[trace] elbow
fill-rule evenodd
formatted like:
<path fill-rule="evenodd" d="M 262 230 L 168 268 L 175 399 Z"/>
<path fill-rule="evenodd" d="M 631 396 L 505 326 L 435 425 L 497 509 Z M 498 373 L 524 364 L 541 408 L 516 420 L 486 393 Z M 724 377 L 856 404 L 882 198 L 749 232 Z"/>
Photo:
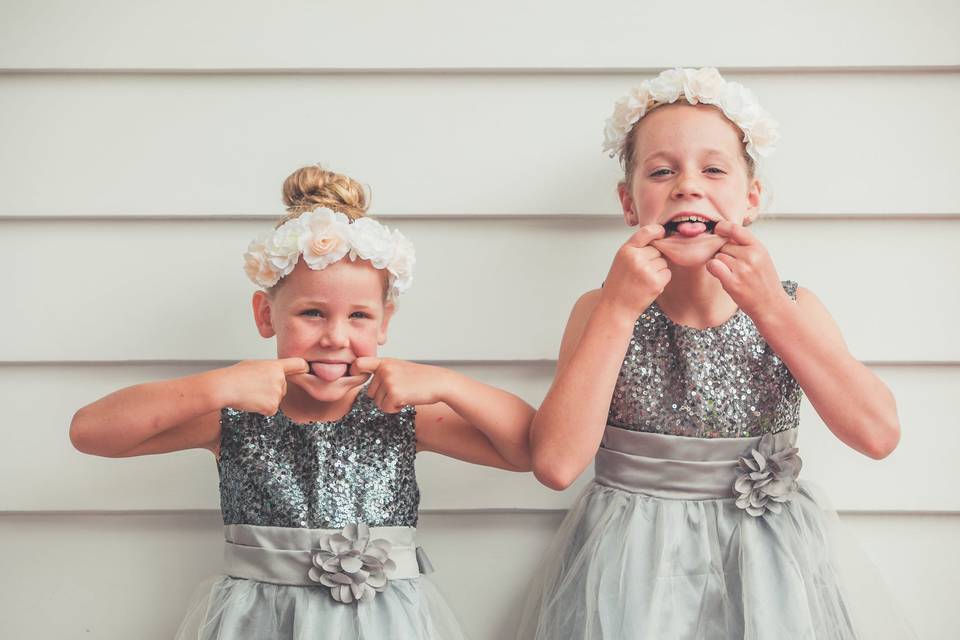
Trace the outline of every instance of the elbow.
<path fill-rule="evenodd" d="M 540 483 L 549 488 L 556 491 L 563 491 L 573 484 L 581 472 L 574 472 L 572 469 L 566 468 L 555 459 L 547 456 L 538 456 L 534 455 L 532 462 L 532 470 L 536 478 Z"/>
<path fill-rule="evenodd" d="M 85 454 L 109 457 L 117 456 L 117 452 L 107 450 L 103 446 L 102 438 L 98 437 L 96 432 L 87 419 L 83 407 L 74 414 L 71 422 L 69 432 L 70 441 L 74 448 L 78 451 Z"/>
<path fill-rule="evenodd" d="M 876 460 L 881 460 L 888 456 L 895 450 L 899 443 L 901 435 L 900 425 L 895 419 L 891 424 L 887 425 L 868 442 L 863 452 L 868 456 Z"/>
<path fill-rule="evenodd" d="M 70 442 L 77 451 L 87 454 L 97 454 L 96 448 L 88 426 L 84 418 L 84 410 L 80 409 L 74 415 L 70 423 L 69 434 Z"/>

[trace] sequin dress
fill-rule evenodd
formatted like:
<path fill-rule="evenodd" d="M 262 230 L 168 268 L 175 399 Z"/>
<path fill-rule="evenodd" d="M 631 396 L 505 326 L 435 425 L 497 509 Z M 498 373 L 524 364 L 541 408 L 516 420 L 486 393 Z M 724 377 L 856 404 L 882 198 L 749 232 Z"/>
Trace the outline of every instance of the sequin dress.
<path fill-rule="evenodd" d="M 606 429 L 594 463 L 595 477 L 571 507 L 553 542 L 531 591 L 518 636 L 521 640 L 727 640 L 895 638 L 913 637 L 899 616 L 876 616 L 876 603 L 891 602 L 888 592 L 872 590 L 874 571 L 844 533 L 818 493 L 799 479 L 801 464 L 796 442 L 801 389 L 787 368 L 762 337 L 750 317 L 741 311 L 719 326 L 699 330 L 673 323 L 654 302 L 637 320 L 611 399 Z M 856 603 L 845 576 L 858 573 Z M 797 283 L 783 282 L 784 290 L 795 300 Z"/>
<path fill-rule="evenodd" d="M 283 639 L 330 638 L 338 640 L 400 638 L 440 640 L 463 638 L 455 619 L 435 587 L 421 574 L 430 568 L 414 537 L 420 496 L 415 474 L 415 408 L 407 406 L 395 415 L 381 412 L 363 389 L 344 418 L 330 422 L 297 423 L 281 412 L 269 417 L 228 408 L 221 410 L 220 491 L 225 533 L 225 573 L 199 588 L 177 639 Z"/>

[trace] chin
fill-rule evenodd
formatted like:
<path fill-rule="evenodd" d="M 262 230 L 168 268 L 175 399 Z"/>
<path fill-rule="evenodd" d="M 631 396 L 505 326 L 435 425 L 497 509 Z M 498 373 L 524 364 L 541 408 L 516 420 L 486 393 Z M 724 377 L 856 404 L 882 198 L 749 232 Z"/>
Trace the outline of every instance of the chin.
<path fill-rule="evenodd" d="M 335 402 L 342 399 L 353 389 L 363 382 L 363 376 L 347 376 L 331 382 L 325 381 L 311 374 L 304 374 L 295 381 L 291 379 L 291 383 L 297 386 L 313 399 L 320 402 Z"/>
<path fill-rule="evenodd" d="M 657 243 L 655 246 L 666 260 L 673 266 L 689 268 L 703 267 L 708 261 L 712 259 L 723 243 L 704 238 L 703 240 L 684 241 L 674 242 L 670 241 Z"/>

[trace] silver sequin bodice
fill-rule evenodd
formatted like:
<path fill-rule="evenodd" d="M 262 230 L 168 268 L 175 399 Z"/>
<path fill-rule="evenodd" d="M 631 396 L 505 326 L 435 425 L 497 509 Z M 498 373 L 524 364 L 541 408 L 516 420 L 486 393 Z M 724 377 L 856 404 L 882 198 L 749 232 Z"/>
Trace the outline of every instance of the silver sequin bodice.
<path fill-rule="evenodd" d="M 224 523 L 309 528 L 340 528 L 352 523 L 362 522 L 372 526 L 416 526 L 419 502 L 419 492 L 414 469 L 416 451 L 415 428 L 415 408 L 407 406 L 397 414 L 383 414 L 362 389 L 348 414 L 336 422 L 295 423 L 281 412 L 269 417 L 227 408 L 221 411 L 221 444 L 219 465 L 221 504 Z"/>
<path fill-rule="evenodd" d="M 608 417 L 609 424 L 630 430 L 705 438 L 750 437 L 779 432 L 798 425 L 801 389 L 785 365 L 765 341 L 748 315 L 740 310 L 721 326 L 697 329 L 673 323 L 654 302 L 638 319 L 614 390 Z M 791 298 L 795 299 L 797 283 L 785 280 L 782 285 Z"/>

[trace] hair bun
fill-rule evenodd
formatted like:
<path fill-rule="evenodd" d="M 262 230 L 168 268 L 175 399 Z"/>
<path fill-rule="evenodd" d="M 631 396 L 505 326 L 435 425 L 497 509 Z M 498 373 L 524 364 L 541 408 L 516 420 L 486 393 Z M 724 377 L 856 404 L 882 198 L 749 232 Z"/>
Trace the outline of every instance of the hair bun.
<path fill-rule="evenodd" d="M 287 177 L 282 188 L 283 200 L 289 214 L 286 218 L 293 218 L 307 211 L 322 207 L 343 213 L 352 220 L 364 217 L 368 206 L 368 196 L 364 186 L 348 176 L 323 169 L 320 165 L 311 165 L 300 168 Z"/>

